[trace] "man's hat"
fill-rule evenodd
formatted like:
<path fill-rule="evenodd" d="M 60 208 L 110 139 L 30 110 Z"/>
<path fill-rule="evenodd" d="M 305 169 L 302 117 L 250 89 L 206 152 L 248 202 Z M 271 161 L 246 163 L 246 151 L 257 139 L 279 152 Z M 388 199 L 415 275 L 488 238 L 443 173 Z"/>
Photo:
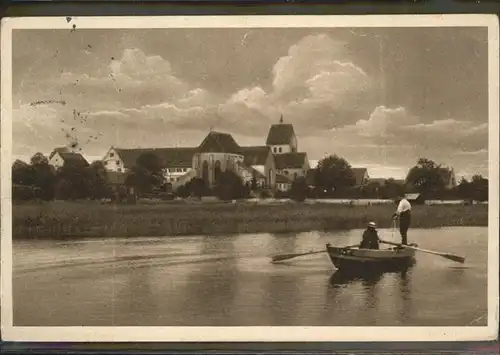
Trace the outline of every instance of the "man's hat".
<path fill-rule="evenodd" d="M 369 227 L 376 228 L 376 223 L 374 222 L 369 222 L 368 225 Z"/>

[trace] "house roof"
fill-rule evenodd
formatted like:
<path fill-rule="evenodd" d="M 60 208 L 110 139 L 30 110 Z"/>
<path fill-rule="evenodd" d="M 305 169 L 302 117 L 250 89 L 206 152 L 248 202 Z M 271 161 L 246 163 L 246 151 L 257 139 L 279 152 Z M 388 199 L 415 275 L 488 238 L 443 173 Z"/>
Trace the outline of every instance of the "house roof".
<path fill-rule="evenodd" d="M 167 167 L 192 167 L 192 159 L 197 149 L 197 148 L 192 147 L 180 148 L 145 148 L 125 149 L 115 148 L 115 150 L 120 157 L 123 163 L 125 168 L 132 168 L 136 166 L 137 159 L 143 154 L 149 153 L 156 155 L 163 165 Z"/>
<path fill-rule="evenodd" d="M 56 153 L 70 153 L 70 151 L 68 147 L 57 147 L 51 152 L 48 159 L 50 160 Z"/>
<path fill-rule="evenodd" d="M 367 172 L 367 169 L 365 168 L 352 168 L 352 171 L 356 181 L 356 185 L 361 185 L 363 182 L 364 177 Z"/>
<path fill-rule="evenodd" d="M 241 147 L 240 150 L 244 157 L 244 164 L 251 166 L 252 165 L 265 165 L 268 157 L 270 153 L 270 147 L 266 146 L 251 146 L 247 147 Z"/>
<path fill-rule="evenodd" d="M 409 194 L 405 194 L 405 198 L 408 200 L 415 200 L 419 198 L 421 194 L 419 193 L 407 193 Z"/>
<path fill-rule="evenodd" d="M 283 154 L 279 154 L 275 155 L 275 159 L 276 169 L 281 169 L 292 168 L 298 169 L 303 167 L 307 157 L 306 153 L 285 153 Z"/>
<path fill-rule="evenodd" d="M 288 177 L 281 174 L 277 174 L 276 177 L 276 183 L 291 183 L 291 181 Z"/>
<path fill-rule="evenodd" d="M 370 178 L 368 182 L 369 183 L 377 183 L 381 186 L 384 186 L 386 182 L 387 179 L 385 178 Z"/>
<path fill-rule="evenodd" d="M 295 134 L 292 124 L 285 124 L 281 123 L 272 125 L 269 131 L 266 141 L 266 145 L 282 145 L 289 144 L 292 138 Z"/>
<path fill-rule="evenodd" d="M 84 167 L 89 166 L 88 162 L 87 161 L 83 156 L 82 154 L 78 153 L 62 152 L 58 152 L 61 157 L 63 160 L 65 165 L 80 166 Z"/>
<path fill-rule="evenodd" d="M 205 138 L 199 146 L 198 149 L 199 152 L 212 152 L 229 153 L 233 153 L 240 154 L 241 149 L 234 139 L 230 134 L 213 131 L 212 130 Z"/>

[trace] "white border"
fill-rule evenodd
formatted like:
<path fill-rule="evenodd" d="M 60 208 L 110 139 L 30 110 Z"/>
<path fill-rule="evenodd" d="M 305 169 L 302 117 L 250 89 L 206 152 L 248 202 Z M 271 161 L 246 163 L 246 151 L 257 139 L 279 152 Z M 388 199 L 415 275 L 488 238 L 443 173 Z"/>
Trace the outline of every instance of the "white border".
<path fill-rule="evenodd" d="M 121 341 L 160 341 L 171 342 L 194 341 L 225 341 L 240 342 L 265 341 L 269 342 L 326 341 L 455 341 L 494 340 L 498 332 L 499 258 L 498 218 L 499 204 L 499 144 L 498 140 L 499 126 L 499 24 L 496 15 L 374 15 L 356 16 L 352 15 L 332 16 L 227 16 L 157 17 L 73 17 L 69 24 L 65 17 L 21 18 L 2 18 L 1 37 L 1 170 L 1 257 L 1 328 L 3 341 Z M 116 28 L 187 28 L 314 27 L 489 27 L 489 179 L 490 183 L 489 200 L 488 310 L 488 325 L 484 327 L 14 327 L 12 304 L 11 174 L 12 154 L 12 29 L 70 29 L 74 23 L 77 29 Z"/>

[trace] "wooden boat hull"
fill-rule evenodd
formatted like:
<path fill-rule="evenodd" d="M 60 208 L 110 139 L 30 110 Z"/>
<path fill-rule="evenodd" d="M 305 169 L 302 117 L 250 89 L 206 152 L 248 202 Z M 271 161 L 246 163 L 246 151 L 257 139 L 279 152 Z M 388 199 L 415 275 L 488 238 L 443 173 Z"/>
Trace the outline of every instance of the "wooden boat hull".
<path fill-rule="evenodd" d="M 380 250 L 366 249 L 350 248 L 334 247 L 327 243 L 327 252 L 330 259 L 333 264 L 337 269 L 352 272 L 383 271 L 396 271 L 403 270 L 413 265 L 415 261 L 415 251 L 410 249 L 402 248 L 378 249 Z"/>

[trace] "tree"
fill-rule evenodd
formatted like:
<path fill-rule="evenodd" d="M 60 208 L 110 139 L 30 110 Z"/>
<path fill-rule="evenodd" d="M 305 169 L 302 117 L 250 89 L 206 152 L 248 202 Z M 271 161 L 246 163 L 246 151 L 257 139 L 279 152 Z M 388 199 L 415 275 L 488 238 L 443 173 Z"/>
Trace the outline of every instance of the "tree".
<path fill-rule="evenodd" d="M 320 160 L 317 167 L 315 177 L 315 185 L 322 190 L 339 190 L 346 189 L 355 185 L 355 178 L 350 164 L 343 158 L 336 155 L 333 155 Z"/>
<path fill-rule="evenodd" d="M 456 194 L 459 198 L 467 200 L 472 199 L 471 192 L 471 185 L 469 181 L 468 182 L 466 178 L 462 177 L 459 183 L 455 189 L 456 193 Z"/>
<path fill-rule="evenodd" d="M 365 197 L 366 198 L 376 198 L 378 195 L 381 188 L 381 184 L 377 181 L 374 181 L 370 182 L 361 188 L 361 196 Z"/>
<path fill-rule="evenodd" d="M 89 171 L 87 167 L 71 164 L 65 164 L 57 171 L 58 187 L 58 198 L 63 199 L 82 199 L 86 198 L 91 194 L 90 189 L 91 189 L 89 181 Z"/>
<path fill-rule="evenodd" d="M 426 158 L 420 158 L 415 166 L 411 168 L 406 178 L 406 183 L 420 193 L 429 194 L 433 194 L 444 189 L 445 185 L 445 182 L 442 175 L 442 167 L 433 161 Z"/>
<path fill-rule="evenodd" d="M 31 166 L 33 173 L 33 180 L 32 182 L 34 187 L 38 188 L 39 193 L 38 197 L 44 200 L 50 200 L 54 198 L 55 187 L 57 180 L 56 172 L 54 168 L 48 164 L 48 159 L 41 153 L 36 153 L 31 159 Z"/>
<path fill-rule="evenodd" d="M 32 167 L 28 164 L 20 160 L 16 160 L 12 166 L 12 183 L 18 185 L 32 186 L 35 180 L 34 171 Z"/>
<path fill-rule="evenodd" d="M 89 198 L 96 199 L 105 198 L 110 196 L 110 190 L 107 184 L 107 174 L 106 169 L 104 165 L 101 161 L 94 161 L 87 169 L 86 167 L 88 181 L 87 179 Z"/>
<path fill-rule="evenodd" d="M 163 169 L 164 167 L 158 156 L 153 153 L 144 153 L 139 156 L 136 162 L 136 166 L 132 169 L 132 173 L 134 176 L 134 180 L 136 184 L 136 188 L 141 192 L 151 192 L 155 189 L 159 188 L 164 184 Z"/>
<path fill-rule="evenodd" d="M 309 188 L 306 179 L 303 177 L 298 177 L 292 182 L 290 190 L 290 198 L 298 202 L 303 202 L 306 198 L 309 192 Z"/>
<path fill-rule="evenodd" d="M 43 155 L 43 154 L 39 152 L 35 154 L 34 154 L 30 161 L 33 166 L 37 165 L 41 165 L 48 164 L 48 158 Z"/>
<path fill-rule="evenodd" d="M 257 182 L 256 173 L 254 172 L 252 177 L 251 184 L 251 190 L 254 191 L 257 189 Z"/>
<path fill-rule="evenodd" d="M 380 187 L 379 192 L 379 196 L 384 199 L 392 199 L 396 198 L 401 195 L 405 193 L 405 188 L 404 184 L 398 183 L 395 179 L 391 178 L 385 180 L 384 185 Z"/>
<path fill-rule="evenodd" d="M 470 185 L 470 192 L 472 199 L 479 201 L 487 201 L 488 199 L 489 183 L 488 179 L 487 179 L 480 175 L 474 175 L 471 180 Z"/>
<path fill-rule="evenodd" d="M 247 197 L 250 191 L 250 186 L 245 184 L 244 183 L 240 176 L 238 176 L 235 172 L 228 170 L 220 173 L 217 186 L 215 188 L 215 193 L 217 197 L 222 200 L 230 200 L 242 198 Z"/>

